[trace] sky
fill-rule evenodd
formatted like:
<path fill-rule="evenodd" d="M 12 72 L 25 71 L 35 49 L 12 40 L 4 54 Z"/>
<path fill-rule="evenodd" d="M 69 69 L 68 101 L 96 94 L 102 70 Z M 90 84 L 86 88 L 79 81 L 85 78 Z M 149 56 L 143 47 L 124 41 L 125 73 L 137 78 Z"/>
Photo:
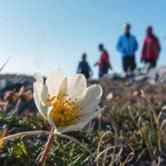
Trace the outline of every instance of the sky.
<path fill-rule="evenodd" d="M 37 72 L 41 72 L 46 75 L 47 75 L 50 70 L 58 68 L 62 69 L 65 73 L 70 74 L 75 73 L 82 53 L 86 52 L 88 56 L 88 60 L 94 72 L 94 77 L 97 76 L 97 69 L 92 66 L 98 59 L 100 55 L 97 47 L 99 43 L 103 43 L 110 54 L 110 59 L 114 69 L 114 71 L 121 71 L 121 57 L 116 49 L 116 45 L 118 38 L 123 32 L 123 27 L 124 23 L 129 22 L 132 24 L 132 32 L 136 37 L 139 43 L 139 49 L 136 54 L 138 66 L 143 66 L 140 63 L 140 52 L 142 48 L 142 44 L 145 34 L 145 30 L 148 25 L 153 25 L 155 34 L 159 37 L 162 49 L 160 56 L 159 65 L 166 64 L 166 18 L 166 0 L 110 0 L 31 0 L 0 0 L 0 65 L 4 63 L 9 56 L 10 59 L 3 72 L 4 73 L 16 73 L 33 74 Z"/>

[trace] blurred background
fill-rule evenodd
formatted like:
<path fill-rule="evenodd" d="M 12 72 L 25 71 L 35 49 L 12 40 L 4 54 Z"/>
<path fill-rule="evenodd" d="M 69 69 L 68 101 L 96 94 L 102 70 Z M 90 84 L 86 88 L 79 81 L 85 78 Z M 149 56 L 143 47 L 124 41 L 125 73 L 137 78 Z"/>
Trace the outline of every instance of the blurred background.
<path fill-rule="evenodd" d="M 132 26 L 132 32 L 136 37 L 139 43 L 139 51 L 137 51 L 137 62 L 140 67 L 140 52 L 145 34 L 145 30 L 148 25 L 153 25 L 155 34 L 159 37 L 162 49 L 160 56 L 159 65 L 166 64 L 166 60 L 165 56 L 166 50 L 166 33 L 165 22 L 166 14 L 165 9 L 166 5 L 166 1 L 162 0 L 138 0 L 140 1 L 132 0 L 102 0 L 104 1 L 96 0 L 91 1 L 87 0 L 40 0 L 0 0 L 0 64 L 3 64 L 7 58 L 12 57 L 2 73 L 20 73 L 33 74 L 39 71 L 47 74 L 51 69 L 60 68 L 69 74 L 75 72 L 82 53 L 86 52 L 88 56 L 88 61 L 92 66 L 98 59 L 100 54 L 98 51 L 97 47 L 100 42 L 104 44 L 110 55 L 110 59 L 115 71 L 121 72 L 121 56 L 116 50 L 116 45 L 118 38 L 122 33 L 124 23 L 130 22 Z M 93 68 L 95 78 L 97 75 L 97 68 Z"/>

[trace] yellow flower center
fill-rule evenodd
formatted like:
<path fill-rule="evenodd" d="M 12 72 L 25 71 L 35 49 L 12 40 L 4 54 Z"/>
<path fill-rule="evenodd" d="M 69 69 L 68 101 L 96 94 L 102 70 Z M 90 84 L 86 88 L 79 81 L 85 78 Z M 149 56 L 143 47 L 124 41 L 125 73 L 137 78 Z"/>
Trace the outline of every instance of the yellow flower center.
<path fill-rule="evenodd" d="M 76 102 L 69 100 L 71 99 L 65 99 L 67 98 L 63 95 L 59 95 L 59 96 L 51 98 L 48 98 L 47 102 L 49 102 L 52 106 L 50 113 L 49 111 L 49 116 L 51 116 L 51 117 L 54 122 L 57 128 L 58 127 L 65 127 L 76 123 L 79 119 L 80 108 L 76 103 Z"/>

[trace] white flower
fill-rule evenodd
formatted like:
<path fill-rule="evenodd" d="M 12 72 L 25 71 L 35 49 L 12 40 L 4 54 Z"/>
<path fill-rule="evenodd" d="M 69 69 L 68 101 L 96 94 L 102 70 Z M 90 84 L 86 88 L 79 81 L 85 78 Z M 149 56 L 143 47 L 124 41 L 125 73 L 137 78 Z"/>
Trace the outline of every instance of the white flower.
<path fill-rule="evenodd" d="M 81 74 L 77 74 L 72 76 L 65 76 L 61 70 L 55 70 L 49 74 L 47 79 L 45 82 L 40 74 L 36 74 L 35 79 L 36 77 L 36 81 L 34 84 L 34 99 L 37 107 L 39 111 L 45 118 L 49 120 L 50 124 L 54 126 L 59 132 L 63 132 L 74 131 L 82 129 L 90 120 L 99 114 L 103 110 L 98 107 L 102 94 L 102 89 L 100 85 L 92 85 L 88 87 L 87 86 L 86 80 L 85 76 Z"/>

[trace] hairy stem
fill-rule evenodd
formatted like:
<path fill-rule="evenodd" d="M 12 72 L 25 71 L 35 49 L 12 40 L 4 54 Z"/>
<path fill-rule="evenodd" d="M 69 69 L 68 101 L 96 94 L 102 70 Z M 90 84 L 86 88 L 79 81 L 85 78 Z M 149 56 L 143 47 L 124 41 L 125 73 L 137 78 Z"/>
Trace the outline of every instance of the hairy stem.
<path fill-rule="evenodd" d="M 49 135 L 47 142 L 41 156 L 39 160 L 39 161 L 38 165 L 41 166 L 43 166 L 48 154 L 50 146 L 51 146 L 54 136 L 54 130 L 56 129 L 52 128 Z"/>

